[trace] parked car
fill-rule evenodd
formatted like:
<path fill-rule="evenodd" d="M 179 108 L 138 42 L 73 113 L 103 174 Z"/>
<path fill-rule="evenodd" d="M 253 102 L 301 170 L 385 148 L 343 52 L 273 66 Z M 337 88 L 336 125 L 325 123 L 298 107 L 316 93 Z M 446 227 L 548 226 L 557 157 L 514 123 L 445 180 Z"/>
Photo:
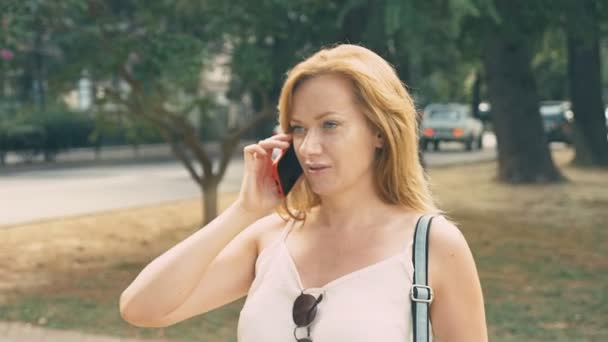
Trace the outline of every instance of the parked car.
<path fill-rule="evenodd" d="M 491 107 L 490 103 L 486 102 L 480 102 L 478 105 L 478 118 L 483 122 L 481 123 L 487 124 L 491 122 Z"/>
<path fill-rule="evenodd" d="M 470 151 L 476 148 L 480 149 L 484 146 L 482 140 L 484 130 L 482 122 L 478 119 L 474 118 L 468 105 L 449 103 L 451 104 L 430 104 L 424 110 L 421 127 L 422 132 L 420 141 L 422 150 L 427 150 L 429 144 L 433 143 L 433 147 L 436 151 L 440 149 L 440 143 L 444 141 L 454 141 L 463 143 L 466 149 Z"/>
<path fill-rule="evenodd" d="M 539 108 L 543 123 L 544 130 L 548 142 L 561 142 L 571 144 L 572 142 L 572 124 L 574 115 L 573 114 L 570 103 L 566 101 L 544 101 L 540 103 L 540 108 Z"/>

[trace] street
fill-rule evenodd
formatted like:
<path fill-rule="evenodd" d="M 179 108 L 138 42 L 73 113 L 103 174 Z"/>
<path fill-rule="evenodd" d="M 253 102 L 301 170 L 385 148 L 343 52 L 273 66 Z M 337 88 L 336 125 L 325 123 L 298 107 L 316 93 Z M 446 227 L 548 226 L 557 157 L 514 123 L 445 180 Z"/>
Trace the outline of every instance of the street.
<path fill-rule="evenodd" d="M 18 172 L 0 176 L 0 226 L 12 225 L 37 220 L 105 211 L 115 209 L 149 205 L 164 202 L 192 198 L 200 196 L 200 191 L 181 164 L 173 161 L 138 164 L 97 166 L 91 167 L 45 169 Z M 425 159 L 429 167 L 434 167 L 451 164 L 484 160 L 492 160 L 495 156 L 495 144 L 493 135 L 489 134 L 484 137 L 485 148 L 481 151 L 465 152 L 459 144 L 444 144 L 440 152 L 425 152 Z M 243 162 L 241 158 L 234 158 L 230 164 L 220 186 L 219 192 L 233 192 L 238 191 L 241 181 Z"/>

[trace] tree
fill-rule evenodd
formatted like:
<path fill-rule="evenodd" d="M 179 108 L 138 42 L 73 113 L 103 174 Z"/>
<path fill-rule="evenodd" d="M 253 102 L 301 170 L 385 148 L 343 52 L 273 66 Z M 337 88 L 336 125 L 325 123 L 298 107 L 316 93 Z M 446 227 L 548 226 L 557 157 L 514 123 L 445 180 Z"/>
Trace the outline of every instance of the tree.
<path fill-rule="evenodd" d="M 475 69 L 470 63 L 476 60 L 477 56 L 468 56 L 458 45 L 457 39 L 461 31 L 461 21 L 465 16 L 475 14 L 478 10 L 473 0 L 380 0 L 376 1 L 366 0 L 347 0 L 339 12 L 337 40 L 363 44 L 378 53 L 394 66 L 400 78 L 409 88 L 419 105 L 424 105 L 431 99 L 435 101 L 465 101 L 470 90 L 463 85 L 463 80 L 473 74 Z"/>
<path fill-rule="evenodd" d="M 245 120 L 239 120 L 222 135 L 219 143 L 221 152 L 217 159 L 206 149 L 193 118 L 199 116 L 209 119 L 218 108 L 213 95 L 205 91 L 201 84 L 201 76 L 205 63 L 209 63 L 224 43 L 221 37 L 210 37 L 211 25 L 215 23 L 212 1 L 197 3 L 195 7 L 186 1 L 172 2 L 168 1 L 148 2 L 134 0 L 128 1 L 87 1 L 73 0 L 54 7 L 64 19 L 56 24 L 57 35 L 61 37 L 63 55 L 71 66 L 63 71 L 71 76 L 71 80 L 78 79 L 83 69 L 88 72 L 98 95 L 96 109 L 102 115 L 118 114 L 126 118 L 141 119 L 152 125 L 170 146 L 177 159 L 182 163 L 201 190 L 203 197 L 203 216 L 206 224 L 217 215 L 217 189 L 242 135 L 252 128 L 264 118 L 273 114 L 268 100 L 261 93 L 262 105 L 258 113 Z"/>
<path fill-rule="evenodd" d="M 227 36 L 231 50 L 231 68 L 233 75 L 231 94 L 236 96 L 257 89 L 263 89 L 272 103 L 276 103 L 287 71 L 297 63 L 320 48 L 336 42 L 336 18 L 339 8 L 335 3 L 322 1 L 290 1 L 278 0 L 262 1 L 236 0 L 228 2 L 220 1 L 222 24 L 218 33 Z M 268 120 L 271 125 L 276 124 L 276 117 Z M 270 129 L 261 133 L 268 134 Z"/>
<path fill-rule="evenodd" d="M 498 159 L 498 180 L 508 183 L 535 183 L 558 182 L 564 179 L 554 164 L 545 136 L 538 108 L 539 100 L 535 79 L 531 69 L 531 62 L 534 51 L 535 44 L 540 38 L 544 29 L 545 18 L 541 15 L 546 6 L 541 2 L 495 0 L 490 2 L 485 2 L 484 15 L 473 18 L 468 23 L 469 42 L 477 47 L 481 53 L 487 84 L 489 99 L 492 105 L 492 122 L 497 141 Z"/>
<path fill-rule="evenodd" d="M 0 80 L 16 94 L 17 99 L 20 104 L 34 106 L 36 111 L 44 112 L 51 99 L 57 94 L 49 93 L 49 74 L 55 72 L 59 59 L 55 41 L 53 41 L 52 22 L 56 19 L 50 9 L 53 8 L 42 1 L 28 0 L 23 1 L 7 0 L 2 6 L 2 30 L 0 34 L 0 45 L 4 45 L 14 52 L 14 60 L 12 64 L 11 73 L 16 80 L 11 82 L 4 77 Z"/>
<path fill-rule="evenodd" d="M 335 7 L 328 9 L 322 1 L 311 2 L 306 1 L 287 2 L 278 0 L 259 3 L 244 1 L 231 3 L 217 0 L 194 2 L 186 0 L 149 2 L 138 0 L 119 1 L 83 0 L 68 0 L 63 2 L 40 2 L 42 10 L 55 20 L 43 21 L 53 40 L 57 42 L 62 64 L 61 72 L 55 73 L 50 81 L 58 93 L 73 89 L 74 82 L 85 72 L 92 81 L 97 97 L 96 111 L 105 117 L 120 115 L 123 119 L 141 119 L 152 125 L 171 146 L 173 151 L 202 190 L 205 221 L 211 220 L 217 214 L 217 188 L 240 139 L 261 123 L 276 121 L 273 108 L 286 70 L 301 58 L 328 41 L 326 33 L 334 26 L 333 17 L 326 14 L 337 11 Z M 222 110 L 212 94 L 207 92 L 200 76 L 204 68 L 218 56 L 227 56 L 231 74 L 231 88 L 229 95 L 235 103 L 250 94 L 257 113 L 231 121 L 231 126 L 218 138 L 222 154 L 215 161 L 201 142 L 205 138 L 195 126 L 192 119 L 200 117 L 203 125 L 218 117 Z M 310 24 L 313 17 L 316 21 L 312 29 Z"/>
<path fill-rule="evenodd" d="M 608 167 L 608 143 L 602 98 L 601 72 L 599 40 L 599 2 L 594 0 L 581 0 L 568 3 L 566 7 L 566 25 L 568 60 L 568 76 L 574 116 L 574 136 L 575 156 L 573 163 L 580 166 L 599 166 Z"/>
<path fill-rule="evenodd" d="M 422 117 L 422 107 L 431 99 L 436 102 L 461 100 L 466 97 L 467 90 L 463 85 L 463 81 L 472 68 L 457 47 L 456 42 L 459 32 L 459 25 L 462 17 L 477 10 L 472 1 L 412 0 L 405 1 L 395 0 L 349 0 L 340 10 L 338 18 L 338 40 L 362 44 L 378 53 L 394 66 L 398 75 L 412 94 L 418 108 L 417 120 L 419 124 Z M 424 155 L 420 148 L 419 157 L 421 164 L 425 166 Z"/>

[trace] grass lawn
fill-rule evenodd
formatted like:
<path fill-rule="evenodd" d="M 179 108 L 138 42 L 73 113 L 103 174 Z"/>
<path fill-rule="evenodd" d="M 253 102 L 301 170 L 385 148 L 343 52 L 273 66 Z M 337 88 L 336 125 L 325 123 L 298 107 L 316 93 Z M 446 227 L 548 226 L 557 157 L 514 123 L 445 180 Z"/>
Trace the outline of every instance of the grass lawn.
<path fill-rule="evenodd" d="M 490 337 L 490 341 L 608 341 L 608 171 L 577 170 L 566 165 L 572 156 L 569 150 L 561 150 L 553 155 L 570 182 L 558 185 L 506 186 L 494 182 L 495 163 L 485 163 L 430 170 L 433 187 L 442 207 L 459 226 L 469 242 L 477 262 L 484 291 Z M 22 321 L 50 327 L 133 337 L 162 337 L 176 341 L 235 341 L 236 322 L 242 301 L 166 329 L 137 329 L 120 320 L 117 301 L 120 293 L 146 263 L 176 242 L 194 231 L 201 220 L 199 200 L 189 200 L 160 205 L 57 220 L 44 221 L 0 230 L 0 320 Z M 223 194 L 220 207 L 224 208 L 235 198 L 235 194 Z"/>

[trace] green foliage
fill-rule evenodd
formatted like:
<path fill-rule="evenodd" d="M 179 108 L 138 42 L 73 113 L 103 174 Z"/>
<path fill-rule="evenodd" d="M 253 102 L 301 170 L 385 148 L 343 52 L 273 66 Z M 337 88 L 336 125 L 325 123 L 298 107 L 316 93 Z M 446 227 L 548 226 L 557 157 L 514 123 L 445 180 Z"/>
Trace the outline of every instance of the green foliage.
<path fill-rule="evenodd" d="M 79 113 L 62 110 L 55 110 L 42 113 L 34 112 L 29 115 L 26 121 L 43 129 L 46 137 L 44 145 L 44 150 L 50 153 L 54 153 L 76 147 L 84 147 L 90 145 L 89 137 L 94 127 L 93 121 L 84 113 Z"/>
<path fill-rule="evenodd" d="M 338 37 L 338 28 L 336 18 L 339 9 L 334 2 L 329 3 L 322 1 L 275 1 L 254 2 L 243 0 L 239 0 L 223 7 L 224 22 L 218 24 L 226 33 L 232 47 L 233 62 L 230 64 L 234 71 L 233 76 L 248 87 L 260 87 L 269 91 L 274 95 L 279 95 L 277 90 L 284 79 L 285 72 L 296 63 L 322 46 L 335 43 Z"/>
<path fill-rule="evenodd" d="M 32 20 L 31 11 L 32 7 L 30 6 L 28 1 L 16 0 L 5 0 L 0 3 L 0 12 L 9 23 L 8 25 L 3 25 L 0 35 L 3 39 L 3 43 L 17 43 L 22 38 L 31 34 L 28 28 Z"/>
<path fill-rule="evenodd" d="M 43 153 L 46 160 L 53 160 L 58 153 L 74 148 L 90 147 L 104 145 L 137 145 L 145 143 L 161 143 L 162 139 L 155 127 L 148 122 L 127 117 L 106 117 L 102 116 L 95 118 L 88 113 L 78 112 L 73 112 L 66 110 L 56 109 L 48 112 L 24 111 L 12 120 L 6 120 L 0 124 L 0 151 L 4 152 L 13 151 L 23 156 L 26 160 L 30 160 L 38 154 Z"/>
<path fill-rule="evenodd" d="M 94 127 L 94 122 L 82 113 L 76 113 L 63 110 L 55 110 L 46 112 L 39 112 L 31 111 L 19 113 L 14 119 L 5 121 L 0 127 L 0 151 L 14 151 L 29 159 L 43 152 L 47 160 L 52 160 L 57 153 L 71 148 L 91 146 L 89 137 Z"/>
<path fill-rule="evenodd" d="M 134 74 L 143 81 L 149 84 L 156 82 L 163 81 L 169 82 L 174 85 L 183 86 L 189 89 L 195 89 L 200 78 L 199 74 L 202 67 L 203 55 L 203 50 L 202 43 L 198 40 L 186 34 L 172 33 L 155 33 L 144 37 L 140 40 L 133 42 L 132 56 L 138 60 L 134 67 Z"/>
<path fill-rule="evenodd" d="M 406 13 L 410 13 L 411 9 L 411 2 L 403 2 L 396 0 L 386 0 L 386 4 L 383 12 L 385 27 L 385 33 L 390 36 L 396 33 L 401 26 L 401 22 L 402 18 Z"/>
<path fill-rule="evenodd" d="M 219 108 L 219 107 L 211 111 L 205 111 L 200 113 L 200 121 L 203 123 L 200 127 L 199 131 L 199 135 L 203 141 L 216 141 L 221 139 L 228 131 L 227 112 L 227 108 Z"/>
<path fill-rule="evenodd" d="M 567 66 L 567 57 L 565 37 L 562 32 L 549 30 L 544 35 L 537 52 L 532 61 L 532 67 L 537 79 L 539 96 L 541 100 L 565 99 L 569 98 L 568 89 Z"/>
<path fill-rule="evenodd" d="M 46 135 L 44 129 L 38 126 L 23 124 L 5 124 L 0 129 L 0 151 L 4 152 L 13 151 L 21 155 L 26 160 L 30 160 L 44 150 L 44 144 L 46 139 Z"/>
<path fill-rule="evenodd" d="M 103 146 L 124 145 L 134 145 L 154 143 L 161 143 L 163 140 L 155 126 L 147 121 L 124 115 L 122 116 L 109 116 L 102 113 L 98 113 L 95 118 L 95 127 L 90 136 L 91 142 L 96 146 L 105 145 Z"/>
<path fill-rule="evenodd" d="M 202 67 L 218 54 L 230 55 L 230 99 L 239 101 L 245 92 L 254 92 L 254 105 L 259 109 L 261 94 L 267 94 L 272 102 L 276 101 L 286 71 L 301 59 L 320 48 L 338 42 L 360 43 L 375 50 L 394 65 L 402 79 L 421 102 L 436 101 L 469 101 L 472 75 L 479 69 L 484 39 L 491 39 L 489 27 L 500 27 L 504 29 L 523 28 L 531 47 L 536 53 L 533 67 L 538 76 L 542 97 L 550 98 L 563 95 L 565 61 L 560 38 L 567 0 L 522 2 L 525 14 L 518 22 L 500 16 L 497 9 L 508 10 L 512 2 L 492 0 L 341 0 L 335 1 L 307 0 L 223 1 L 217 0 L 193 1 L 187 0 L 146 2 L 142 0 L 110 1 L 69 0 L 60 2 L 6 0 L 1 5 L 2 13 L 11 18 L 10 24 L 0 32 L 0 42 L 9 47 L 23 46 L 10 66 L 4 63 L 3 68 L 12 74 L 31 69 L 28 61 L 32 55 L 36 30 L 42 28 L 44 35 L 44 59 L 49 95 L 58 95 L 74 88 L 74 83 L 86 71 L 93 83 L 106 87 L 117 87 L 126 70 L 142 88 L 141 93 L 130 92 L 127 99 L 130 104 L 140 103 L 147 111 L 163 102 L 179 103 L 179 107 L 188 107 L 188 102 L 201 94 L 200 76 Z M 217 124 L 209 121 L 203 129 L 204 135 L 218 130 L 209 128 Z M 606 14 L 602 14 L 604 34 L 607 30 Z M 599 9 L 606 5 L 603 1 L 597 1 Z"/>

